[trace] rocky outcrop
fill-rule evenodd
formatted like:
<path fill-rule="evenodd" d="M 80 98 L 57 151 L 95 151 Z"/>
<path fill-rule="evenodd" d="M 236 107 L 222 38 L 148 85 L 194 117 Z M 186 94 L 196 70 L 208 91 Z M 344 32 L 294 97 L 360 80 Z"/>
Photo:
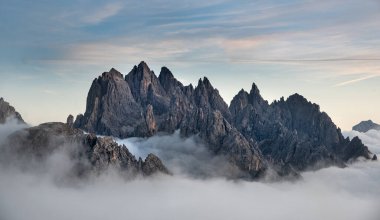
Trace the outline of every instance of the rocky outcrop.
<path fill-rule="evenodd" d="M 129 176 L 140 175 L 151 175 L 158 172 L 168 174 L 170 173 L 162 163 L 159 158 L 153 155 L 141 162 L 134 157 L 128 150 L 126 146 L 120 146 L 109 137 L 98 137 L 93 134 L 84 134 L 81 130 L 70 127 L 68 124 L 60 123 L 47 123 L 37 126 L 18 131 L 10 135 L 3 148 L 8 150 L 5 154 L 7 158 L 1 158 L 1 161 L 9 161 L 12 157 L 11 161 L 44 161 L 56 153 L 68 156 L 69 160 L 72 165 L 69 175 L 79 176 L 85 176 L 92 173 L 99 174 L 110 168 L 115 169 Z M 30 162 L 24 165 L 29 166 Z"/>
<path fill-rule="evenodd" d="M 153 154 L 149 153 L 144 162 L 141 158 L 139 158 L 139 163 L 138 161 L 139 167 L 145 175 L 151 175 L 157 173 L 162 173 L 169 174 L 169 172 L 158 157 Z"/>
<path fill-rule="evenodd" d="M 158 78 L 149 68 L 145 62 L 141 62 L 126 75 L 124 81 L 121 74 L 115 70 L 105 73 L 93 82 L 88 97 L 85 115 L 77 117 L 74 127 L 101 134 L 111 135 L 123 138 L 132 136 L 147 137 L 151 136 L 158 132 L 172 133 L 179 128 L 183 136 L 197 135 L 205 142 L 211 152 L 217 155 L 222 155 L 226 158 L 226 162 L 246 175 L 254 178 L 260 176 L 270 165 L 281 175 L 294 174 L 305 169 L 333 165 L 344 166 L 345 162 L 361 157 L 369 158 L 369 151 L 362 143 L 357 140 L 344 139 L 340 131 L 326 114 L 320 111 L 319 106 L 310 102 L 300 95 L 295 94 L 286 99 L 282 98 L 270 104 L 261 97 L 258 87 L 254 83 L 249 93 L 243 90 L 236 95 L 229 106 L 224 102 L 217 89 L 213 87 L 207 78 L 200 79 L 195 89 L 192 85 L 185 86 L 175 78 L 167 67 L 163 67 Z"/>
<path fill-rule="evenodd" d="M 1 124 L 5 123 L 8 118 L 12 118 L 12 117 L 16 119 L 17 121 L 21 123 L 25 123 L 20 114 L 16 111 L 14 107 L 12 106 L 2 98 L 0 98 L 0 124 Z"/>
<path fill-rule="evenodd" d="M 375 123 L 371 120 L 366 120 L 368 121 L 363 121 L 358 124 L 354 126 L 353 126 L 352 130 L 353 130 L 364 133 L 370 130 L 380 130 L 380 125 L 376 123 Z"/>

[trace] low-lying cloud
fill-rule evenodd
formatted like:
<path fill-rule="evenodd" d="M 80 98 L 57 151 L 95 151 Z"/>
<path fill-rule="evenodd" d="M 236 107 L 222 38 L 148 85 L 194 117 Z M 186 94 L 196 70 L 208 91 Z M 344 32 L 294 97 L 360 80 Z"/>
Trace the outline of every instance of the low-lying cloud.
<path fill-rule="evenodd" d="M 379 220 L 380 189 L 377 185 L 380 181 L 380 162 L 358 162 L 345 169 L 332 167 L 314 172 L 305 172 L 301 180 L 293 182 L 277 182 L 271 183 L 236 181 L 228 180 L 221 175 L 215 175 L 209 178 L 195 178 L 201 173 L 206 174 L 220 162 L 221 157 L 215 162 L 201 143 L 194 137 L 183 139 L 176 133 L 171 135 L 156 136 L 148 139 L 135 138 L 117 141 L 125 144 L 133 153 L 144 158 L 150 152 L 158 154 L 174 172 L 174 176 L 158 176 L 150 178 L 138 178 L 131 181 L 126 181 L 115 173 L 109 172 L 77 185 L 57 184 L 57 179 L 53 177 L 66 170 L 57 168 L 68 159 L 59 151 L 48 159 L 49 167 L 57 161 L 57 166 L 38 174 L 13 168 L 0 167 L 0 219 L 12 220 L 21 219 L 38 220 L 53 219 L 57 220 L 76 219 L 92 220 L 103 219 L 138 219 L 179 219 L 183 220 L 202 219 L 212 220 L 235 219 L 283 219 L 299 219 L 318 220 L 323 219 L 346 220 Z M 375 149 L 380 142 L 371 142 L 363 137 L 363 142 Z M 198 170 L 192 173 L 192 169 Z"/>
<path fill-rule="evenodd" d="M 380 131 L 376 130 L 370 130 L 364 133 L 352 130 L 353 131 L 349 131 L 343 132 L 343 135 L 350 138 L 351 139 L 356 136 L 358 136 L 369 149 L 372 153 L 379 154 L 380 154 Z"/>
<path fill-rule="evenodd" d="M 120 144 L 124 144 L 130 151 L 133 154 L 137 157 L 145 158 L 150 153 L 157 155 L 174 175 L 186 176 L 196 178 L 221 177 L 230 177 L 234 175 L 238 175 L 238 171 L 237 171 L 231 175 L 231 167 L 226 163 L 227 159 L 225 157 L 212 155 L 203 143 L 195 136 L 185 138 L 181 137 L 178 130 L 174 133 L 169 135 L 159 135 L 148 138 L 141 138 L 115 139 Z"/>

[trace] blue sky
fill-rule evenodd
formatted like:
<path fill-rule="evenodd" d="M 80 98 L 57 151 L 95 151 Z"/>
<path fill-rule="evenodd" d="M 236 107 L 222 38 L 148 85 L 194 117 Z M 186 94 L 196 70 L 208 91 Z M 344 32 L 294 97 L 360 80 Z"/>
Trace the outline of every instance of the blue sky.
<path fill-rule="evenodd" d="M 38 0 L 34 1 L 0 0 L 0 77 L 0 95 L 13 104 L 30 124 L 36 124 L 48 121 L 64 121 L 68 114 L 84 113 L 87 93 L 93 79 L 113 66 L 125 74 L 136 64 L 143 60 L 158 74 L 161 66 L 168 66 L 177 78 L 187 84 L 195 84 L 200 77 L 207 76 L 228 103 L 241 88 L 249 90 L 253 81 L 258 85 L 264 97 L 270 101 L 298 92 L 313 102 L 320 104 L 322 110 L 327 112 L 338 126 L 348 129 L 360 120 L 371 119 L 380 122 L 380 2 L 376 0 L 285 1 L 235 0 L 182 1 L 166 0 L 136 1 L 102 1 L 74 0 L 58 1 Z"/>

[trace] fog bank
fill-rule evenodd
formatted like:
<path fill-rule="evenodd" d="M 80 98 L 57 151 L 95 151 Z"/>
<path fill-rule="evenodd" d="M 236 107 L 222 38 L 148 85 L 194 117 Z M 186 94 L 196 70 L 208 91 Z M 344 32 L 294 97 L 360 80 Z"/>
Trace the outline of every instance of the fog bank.
<path fill-rule="evenodd" d="M 303 179 L 295 182 L 284 182 L 268 183 L 225 180 L 221 172 L 205 179 L 198 176 L 213 174 L 211 170 L 220 164 L 223 158 L 217 157 L 213 159 L 202 144 L 198 143 L 195 137 L 184 139 L 176 134 L 142 139 L 135 138 L 117 141 L 126 144 L 132 153 L 144 158 L 150 152 L 158 154 L 173 172 L 174 176 L 157 176 L 150 178 L 140 178 L 130 181 L 126 181 L 111 171 L 83 183 L 75 185 L 60 184 L 57 176 L 67 171 L 61 164 L 65 164 L 65 152 L 57 152 L 48 159 L 46 172 L 33 173 L 14 168 L 0 167 L 0 219 L 9 220 L 19 220 L 23 219 L 34 220 L 63 220 L 72 219 L 95 220 L 111 219 L 116 220 L 128 219 L 139 220 L 145 219 L 182 220 L 204 219 L 209 220 L 249 219 L 282 220 L 306 219 L 311 220 L 331 219 L 336 220 L 380 220 L 379 210 L 380 200 L 380 162 L 358 162 L 345 169 L 332 167 L 313 172 L 303 173 Z M 378 149 L 380 140 L 371 134 L 365 134 L 363 142 L 373 149 Z M 1 141 L 10 132 L 3 132 L 0 138 Z M 0 132 L 5 130 L 0 125 Z"/>

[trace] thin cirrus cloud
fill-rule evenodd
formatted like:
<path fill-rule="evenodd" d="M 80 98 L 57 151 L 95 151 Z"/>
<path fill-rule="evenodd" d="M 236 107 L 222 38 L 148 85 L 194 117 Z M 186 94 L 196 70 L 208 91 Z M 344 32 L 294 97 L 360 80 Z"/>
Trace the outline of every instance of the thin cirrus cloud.
<path fill-rule="evenodd" d="M 85 15 L 82 19 L 82 21 L 88 24 L 96 24 L 101 22 L 109 18 L 118 14 L 124 7 L 124 5 L 120 3 L 111 3 L 107 4 L 93 12 Z"/>
<path fill-rule="evenodd" d="M 380 77 L 380 75 L 378 74 L 374 74 L 376 75 L 370 74 L 372 75 L 369 75 L 362 77 L 346 81 L 339 83 L 334 85 L 334 87 L 338 87 L 345 86 L 356 83 L 366 80 L 368 80 L 376 77 Z"/>
<path fill-rule="evenodd" d="M 227 101 L 242 87 L 250 87 L 245 82 L 257 81 L 264 88 L 271 88 L 271 83 L 280 82 L 266 98 L 272 99 L 298 92 L 323 104 L 322 95 L 312 96 L 318 93 L 340 94 L 336 91 L 363 85 L 379 79 L 380 69 L 379 59 L 380 43 L 380 3 L 374 0 L 320 1 L 279 0 L 267 1 L 233 1 L 229 0 L 195 1 L 155 0 L 147 1 L 79 1 L 75 0 L 46 2 L 37 0 L 32 3 L 14 0 L 0 3 L 0 27 L 4 32 L 0 37 L 0 63 L 3 67 L 0 74 L 12 78 L 31 76 L 51 81 L 58 81 L 57 72 L 75 73 L 79 82 L 91 82 L 94 75 L 112 67 L 128 70 L 133 64 L 142 60 L 176 69 L 176 76 L 190 82 L 196 82 L 200 75 L 206 75 L 220 87 L 222 81 L 239 80 L 224 94 Z M 0 83 L 0 92 L 12 99 L 12 85 Z M 62 119 L 69 113 L 80 112 L 79 108 L 62 114 Z M 376 88 L 366 87 L 359 90 L 369 89 L 376 92 Z M 309 82 L 305 86 L 295 81 Z M 334 115 L 341 115 L 338 111 Z"/>

